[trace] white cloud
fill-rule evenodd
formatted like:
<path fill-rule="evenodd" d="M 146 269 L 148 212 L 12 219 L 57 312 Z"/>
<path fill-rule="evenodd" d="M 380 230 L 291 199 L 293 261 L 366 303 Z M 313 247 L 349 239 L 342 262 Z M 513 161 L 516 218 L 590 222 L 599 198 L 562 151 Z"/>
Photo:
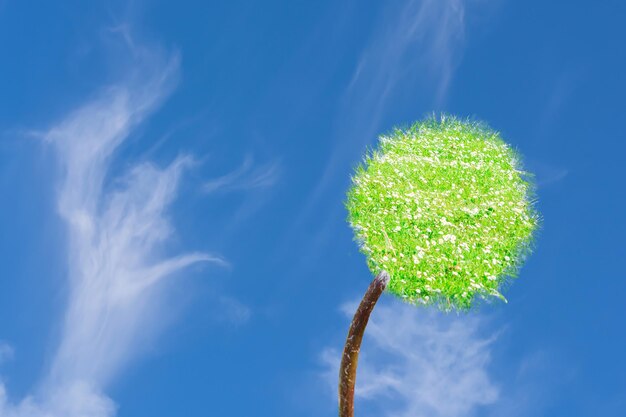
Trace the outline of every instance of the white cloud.
<path fill-rule="evenodd" d="M 207 193 L 219 191 L 240 190 L 250 190 L 270 187 L 277 182 L 280 174 L 280 167 L 279 162 L 275 161 L 259 166 L 254 167 L 254 159 L 248 154 L 239 168 L 227 174 L 209 181 L 203 185 L 203 190 Z"/>
<path fill-rule="evenodd" d="M 538 188 L 545 188 L 565 180 L 569 173 L 568 169 L 554 165 L 535 158 L 526 158 L 524 165 L 528 171 L 533 174 L 533 179 Z"/>
<path fill-rule="evenodd" d="M 378 132 L 381 117 L 391 101 L 400 93 L 411 91 L 419 92 L 419 99 L 441 104 L 447 94 L 453 76 L 462 56 L 466 39 L 466 16 L 468 10 L 477 7 L 476 0 L 409 0 L 403 2 L 389 3 L 380 15 L 372 35 L 372 40 L 362 51 L 344 97 L 344 107 L 339 117 L 348 122 L 340 134 L 354 136 L 367 144 Z"/>
<path fill-rule="evenodd" d="M 106 89 L 94 99 L 81 106 L 41 136 L 57 151 L 62 171 L 58 192 L 58 210 L 68 229 L 68 304 L 63 320 L 59 344 L 48 371 L 39 383 L 38 391 L 14 406 L 8 401 L 4 386 L 0 385 L 0 417 L 109 417 L 115 414 L 116 406 L 102 392 L 157 329 L 166 309 L 161 283 L 182 269 L 197 262 L 225 263 L 218 256 L 197 252 L 165 257 L 163 245 L 174 232 L 166 216 L 168 206 L 175 198 L 181 173 L 190 162 L 190 158 L 182 156 L 163 169 L 147 162 L 134 166 L 123 176 L 111 179 L 110 164 L 116 150 L 129 136 L 133 129 L 155 110 L 175 85 L 179 62 L 177 56 L 166 57 L 152 50 L 136 48 L 132 53 L 138 62 L 125 82 Z"/>
<path fill-rule="evenodd" d="M 446 96 L 456 69 L 461 59 L 466 39 L 466 14 L 480 8 L 480 0 L 410 0 L 401 2 L 386 2 L 382 12 L 378 16 L 371 34 L 371 40 L 364 48 L 355 65 L 354 73 L 342 98 L 336 125 L 336 143 L 315 187 L 310 194 L 306 204 L 295 220 L 290 235 L 294 235 L 311 216 L 318 216 L 318 205 L 330 184 L 334 184 L 339 173 L 343 176 L 345 167 L 351 166 L 368 143 L 390 126 L 381 126 L 383 116 L 395 99 L 405 97 L 408 92 L 415 95 L 415 102 L 441 104 Z"/>
<path fill-rule="evenodd" d="M 367 86 L 372 100 L 383 106 L 385 101 L 393 90 L 399 87 L 398 83 L 404 79 L 414 80 L 420 77 L 429 84 L 435 84 L 436 101 L 441 101 L 446 93 L 454 71 L 459 62 L 465 39 L 465 17 L 468 0 L 410 0 L 395 6 L 390 6 L 388 13 L 382 16 L 373 38 L 374 40 L 363 52 L 354 73 L 349 90 L 362 89 Z M 373 100 L 376 95 L 379 100 Z"/>
<path fill-rule="evenodd" d="M 221 296 L 218 300 L 215 317 L 220 321 L 236 326 L 242 325 L 246 323 L 250 320 L 252 313 L 251 309 L 240 301 L 232 297 L 225 296 Z"/>
<path fill-rule="evenodd" d="M 14 354 L 14 350 L 12 346 L 5 342 L 1 341 L 0 342 L 0 365 L 13 359 Z"/>
<path fill-rule="evenodd" d="M 357 402 L 355 406 L 356 413 L 363 416 L 384 415 L 399 417 L 450 417 L 473 416 L 479 407 L 495 403 L 499 397 L 499 386 L 488 373 L 491 354 L 491 345 L 495 338 L 482 335 L 484 323 L 476 316 L 455 317 L 396 302 L 392 303 L 381 300 L 381 304 L 376 307 L 367 328 L 360 357 L 356 389 Z M 340 352 L 334 349 L 326 349 L 321 357 L 326 365 L 325 378 L 335 391 L 337 380 Z M 356 303 L 341 308 L 350 319 L 356 308 Z"/>
<path fill-rule="evenodd" d="M 8 401 L 4 386 L 0 384 L 0 416 L 5 417 L 107 417 L 115 415 L 116 407 L 112 401 L 101 393 L 85 383 L 77 382 L 49 392 L 43 400 L 37 400 L 31 395 L 15 406 L 11 405 Z"/>

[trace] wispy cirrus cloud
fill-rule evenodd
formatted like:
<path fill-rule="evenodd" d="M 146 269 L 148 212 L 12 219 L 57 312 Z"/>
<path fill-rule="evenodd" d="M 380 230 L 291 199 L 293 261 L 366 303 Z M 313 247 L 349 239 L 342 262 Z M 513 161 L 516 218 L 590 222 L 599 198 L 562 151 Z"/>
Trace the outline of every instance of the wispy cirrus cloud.
<path fill-rule="evenodd" d="M 228 296 L 222 296 L 218 298 L 215 308 L 218 312 L 215 316 L 218 321 L 233 326 L 240 326 L 249 321 L 252 315 L 252 309 L 235 298 Z"/>
<path fill-rule="evenodd" d="M 535 185 L 539 188 L 544 188 L 562 182 L 569 174 L 569 170 L 534 158 L 528 158 L 525 162 L 527 168 L 534 176 Z"/>
<path fill-rule="evenodd" d="M 393 99 L 407 91 L 414 91 L 425 104 L 432 102 L 438 105 L 444 100 L 456 69 L 463 54 L 466 38 L 466 15 L 476 1 L 470 0 L 409 0 L 388 5 L 378 20 L 369 43 L 363 50 L 356 64 L 352 78 L 345 91 L 340 117 L 346 124 L 340 124 L 340 136 L 358 139 L 361 147 L 379 133 L 381 118 Z"/>
<path fill-rule="evenodd" d="M 339 172 L 343 172 L 354 164 L 365 148 L 382 130 L 390 127 L 382 125 L 384 117 L 393 106 L 394 100 L 406 100 L 407 93 L 415 95 L 412 105 L 418 102 L 428 106 L 433 102 L 437 107 L 444 101 L 451 84 L 454 73 L 462 57 L 466 39 L 466 15 L 478 5 L 476 0 L 409 0 L 401 2 L 386 3 L 373 27 L 370 40 L 364 47 L 358 59 L 354 64 L 354 72 L 342 95 L 336 121 L 335 142 L 318 182 L 310 194 L 306 204 L 298 215 L 291 233 L 293 234 L 317 212 L 318 204 L 336 181 Z M 319 228 L 320 233 L 329 233 L 327 226 Z M 426 106 L 420 113 L 431 109 Z"/>
<path fill-rule="evenodd" d="M 12 346 L 5 342 L 1 341 L 0 342 L 0 365 L 13 359 L 14 354 L 14 350 Z"/>
<path fill-rule="evenodd" d="M 260 189 L 273 186 L 278 180 L 280 176 L 280 165 L 278 161 L 274 161 L 259 165 L 255 165 L 253 157 L 248 154 L 240 166 L 235 170 L 227 174 L 206 182 L 203 186 L 203 192 L 210 193 L 220 191 L 231 191 Z"/>
<path fill-rule="evenodd" d="M 342 128 L 342 137 L 352 131 L 351 137 L 358 138 L 361 147 L 372 140 L 380 128 L 381 119 L 386 109 L 397 94 L 409 90 L 419 90 L 420 99 L 440 104 L 447 94 L 455 69 L 460 61 L 465 43 L 466 15 L 470 0 L 410 0 L 390 5 L 381 16 L 375 29 L 371 41 L 362 52 L 344 96 L 344 108 L 340 117 L 347 120 L 348 124 Z"/>
<path fill-rule="evenodd" d="M 182 155 L 164 169 L 148 162 L 135 165 L 124 175 L 111 179 L 110 167 L 116 151 L 138 125 L 154 112 L 175 86 L 180 58 L 132 44 L 134 63 L 125 81 L 102 90 L 98 96 L 81 106 L 40 136 L 56 151 L 61 169 L 58 191 L 58 211 L 68 229 L 68 299 L 58 346 L 49 370 L 41 379 L 37 391 L 17 404 L 9 403 L 4 386 L 0 385 L 0 416 L 6 417 L 110 417 L 116 414 L 116 405 L 102 392 L 141 349 L 146 339 L 153 335 L 164 315 L 163 281 L 196 262 L 226 263 L 218 256 L 199 251 L 166 257 L 163 245 L 174 232 L 167 216 L 168 206 L 176 197 L 178 183 L 191 158 Z"/>
<path fill-rule="evenodd" d="M 356 390 L 358 413 L 364 416 L 385 415 L 397 417 L 450 417 L 473 416 L 479 407 L 496 403 L 499 397 L 500 386 L 488 372 L 491 356 L 491 348 L 496 336 L 483 336 L 484 319 L 475 316 L 457 317 L 442 315 L 408 305 L 383 301 L 375 310 L 368 326 L 359 363 L 358 380 Z M 335 393 L 339 362 L 341 355 L 337 349 L 323 350 L 322 357 L 326 369 L 324 377 Z M 341 308 L 346 317 L 351 317 L 357 305 L 352 303 Z"/>
<path fill-rule="evenodd" d="M 465 39 L 466 21 L 466 10 L 471 1 L 467 0 L 411 0 L 391 5 L 381 16 L 370 43 L 362 52 L 347 90 L 348 97 L 354 94 L 365 95 L 363 106 L 376 106 L 370 117 L 376 116 L 395 90 L 403 87 L 399 85 L 404 81 L 412 83 L 420 79 L 429 85 L 435 85 L 435 101 L 439 102 L 445 97 L 455 70 L 461 58 Z"/>

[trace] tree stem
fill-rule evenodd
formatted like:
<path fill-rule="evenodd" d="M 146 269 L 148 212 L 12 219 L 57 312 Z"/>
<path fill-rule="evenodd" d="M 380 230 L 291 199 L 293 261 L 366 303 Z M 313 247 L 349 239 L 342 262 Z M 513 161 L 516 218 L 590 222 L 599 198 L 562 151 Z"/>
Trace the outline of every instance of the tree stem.
<path fill-rule="evenodd" d="M 339 372 L 339 417 L 354 417 L 354 394 L 359 353 L 362 340 L 370 315 L 381 294 L 385 290 L 390 278 L 387 272 L 381 271 L 374 279 L 367 290 L 355 314 L 349 330 L 343 354 Z"/>

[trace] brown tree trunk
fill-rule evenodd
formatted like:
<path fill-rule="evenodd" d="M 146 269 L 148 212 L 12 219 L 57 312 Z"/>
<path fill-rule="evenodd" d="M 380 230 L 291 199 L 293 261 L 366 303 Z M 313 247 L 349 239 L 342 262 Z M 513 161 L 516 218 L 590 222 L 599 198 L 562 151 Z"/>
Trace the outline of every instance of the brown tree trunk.
<path fill-rule="evenodd" d="M 362 340 L 367 323 L 377 301 L 389 282 L 390 277 L 385 271 L 381 271 L 374 279 L 367 290 L 355 314 L 350 327 L 343 354 L 339 372 L 339 417 L 354 417 L 354 394 L 359 353 Z"/>

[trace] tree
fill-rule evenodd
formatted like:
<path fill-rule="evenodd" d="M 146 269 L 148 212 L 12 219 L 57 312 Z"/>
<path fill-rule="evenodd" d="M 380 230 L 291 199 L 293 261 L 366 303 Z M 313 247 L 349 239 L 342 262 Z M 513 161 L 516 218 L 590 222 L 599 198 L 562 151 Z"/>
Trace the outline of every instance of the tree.
<path fill-rule="evenodd" d="M 341 361 L 339 380 L 339 417 L 353 417 L 356 372 L 361 341 L 370 315 L 379 297 L 385 290 L 412 304 L 421 305 L 434 305 L 444 311 L 467 311 L 478 301 L 496 298 L 506 301 L 500 290 L 515 276 L 532 247 L 532 237 L 539 223 L 539 216 L 534 207 L 534 187 L 529 174 L 521 169 L 520 156 L 485 124 L 443 115 L 418 122 L 406 129 L 395 128 L 390 135 L 381 136 L 378 148 L 368 152 L 363 163 L 357 167 L 347 198 L 348 219 L 361 250 L 366 255 L 368 267 L 376 276 L 370 285 L 352 321 Z"/>

